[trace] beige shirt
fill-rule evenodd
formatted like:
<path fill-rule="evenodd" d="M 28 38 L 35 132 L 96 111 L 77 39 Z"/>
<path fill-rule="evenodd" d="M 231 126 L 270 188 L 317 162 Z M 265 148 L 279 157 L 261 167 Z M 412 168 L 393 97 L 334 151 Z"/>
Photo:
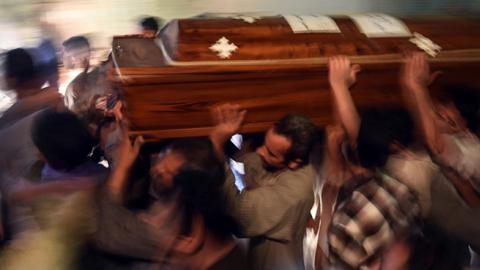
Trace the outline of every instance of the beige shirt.
<path fill-rule="evenodd" d="M 463 134 L 447 134 L 441 135 L 446 143 L 444 151 L 435 158 L 444 166 L 451 168 L 459 174 L 464 180 L 469 181 L 476 190 L 480 192 L 480 141 L 476 136 L 470 133 Z"/>
<path fill-rule="evenodd" d="M 392 177 L 398 180 L 409 187 L 413 191 L 415 192 L 418 198 L 421 209 L 421 212 L 424 217 L 429 213 L 431 205 L 431 184 L 434 178 L 438 177 L 440 172 L 438 167 L 432 161 L 426 152 L 409 152 L 407 153 L 402 153 L 390 156 L 385 167 L 387 173 Z"/>

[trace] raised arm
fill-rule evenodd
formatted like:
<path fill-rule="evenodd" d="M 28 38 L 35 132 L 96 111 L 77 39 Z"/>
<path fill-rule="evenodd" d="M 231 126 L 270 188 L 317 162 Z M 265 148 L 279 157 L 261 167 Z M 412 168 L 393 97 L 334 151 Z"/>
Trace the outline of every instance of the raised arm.
<path fill-rule="evenodd" d="M 445 162 L 449 155 L 453 155 L 457 150 L 455 145 L 450 140 L 445 140 L 440 129 L 428 91 L 428 85 L 431 83 L 438 73 L 431 73 L 426 57 L 423 53 L 415 53 L 406 57 L 402 71 L 401 82 L 403 95 L 409 109 L 414 117 L 417 127 L 421 134 L 425 144 L 431 153 L 435 156 L 437 161 L 441 164 L 443 174 L 447 177 L 467 203 L 471 206 L 478 206 L 480 203 L 480 199 L 477 193 L 472 186 L 465 181 L 455 168 L 449 168 L 448 162 Z"/>
<path fill-rule="evenodd" d="M 338 187 L 342 186 L 348 177 L 347 167 L 347 163 L 344 156 L 342 152 L 342 145 L 346 138 L 346 133 L 341 125 L 337 124 L 337 125 L 326 126 L 326 160 L 327 164 L 326 171 L 326 179 L 330 185 Z"/>
<path fill-rule="evenodd" d="M 434 77 L 430 72 L 429 64 L 424 53 L 413 53 L 405 58 L 405 62 L 402 69 L 401 80 L 402 92 L 408 108 L 413 116 L 417 126 L 428 149 L 435 155 L 442 153 L 444 148 L 444 143 L 441 138 L 440 130 L 438 126 L 435 117 L 434 109 L 428 92 L 428 86 Z"/>
<path fill-rule="evenodd" d="M 118 147 L 115 154 L 115 163 L 110 176 L 107 181 L 107 190 L 108 194 L 112 196 L 115 201 L 119 202 L 123 201 L 123 197 L 125 189 L 128 179 L 130 175 L 130 170 L 134 163 L 138 155 L 141 146 L 143 142 L 143 137 L 137 137 L 132 145 L 128 137 L 128 133 L 127 128 L 120 121 L 119 126 L 121 129 L 122 134 L 122 138 Z"/>
<path fill-rule="evenodd" d="M 343 56 L 334 56 L 329 59 L 329 81 L 335 106 L 342 125 L 347 133 L 351 146 L 355 148 L 361 120 L 349 91 L 349 88 L 356 82 L 356 75 L 360 70 L 360 65 L 352 65 L 347 57 Z"/>

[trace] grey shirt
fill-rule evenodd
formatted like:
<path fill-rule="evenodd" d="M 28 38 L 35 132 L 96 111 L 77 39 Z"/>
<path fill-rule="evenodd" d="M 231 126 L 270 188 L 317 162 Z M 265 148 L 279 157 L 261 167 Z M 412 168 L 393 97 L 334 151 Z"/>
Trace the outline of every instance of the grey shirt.
<path fill-rule="evenodd" d="M 225 185 L 226 200 L 230 212 L 241 227 L 241 236 L 250 238 L 249 259 L 254 269 L 304 269 L 302 241 L 305 233 L 308 216 L 314 200 L 313 193 L 314 169 L 309 165 L 305 166 L 296 170 L 286 170 L 275 173 L 270 173 L 263 168 L 260 158 L 256 153 L 246 155 L 244 160 L 246 189 L 241 192 L 236 188 L 233 175 L 227 170 L 227 179 Z"/>

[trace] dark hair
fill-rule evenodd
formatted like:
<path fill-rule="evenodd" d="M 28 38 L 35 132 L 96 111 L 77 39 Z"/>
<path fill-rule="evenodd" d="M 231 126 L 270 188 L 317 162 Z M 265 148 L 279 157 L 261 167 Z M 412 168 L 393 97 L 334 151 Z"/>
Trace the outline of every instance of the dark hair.
<path fill-rule="evenodd" d="M 292 144 L 284 159 L 288 162 L 298 158 L 299 159 L 306 163 L 308 162 L 310 152 L 316 140 L 317 136 L 317 131 L 315 126 L 311 120 L 303 116 L 299 115 L 290 114 L 285 116 L 274 124 L 273 127 L 274 132 L 287 138 L 291 141 Z"/>
<path fill-rule="evenodd" d="M 88 156 L 92 149 L 95 143 L 85 124 L 76 115 L 71 112 L 55 112 L 51 110 L 47 110 L 38 114 L 34 119 L 31 133 L 34 144 L 44 156 L 48 164 L 53 168 L 58 170 L 69 171 L 80 165 L 88 160 Z"/>
<path fill-rule="evenodd" d="M 465 121 L 469 129 L 473 132 L 477 132 L 480 127 L 480 89 L 476 89 L 468 86 L 462 85 L 449 85 L 442 90 L 437 100 L 441 103 L 447 103 L 452 102 L 461 115 Z"/>
<path fill-rule="evenodd" d="M 407 146 L 411 144 L 413 140 L 413 122 L 410 116 L 406 110 L 402 108 L 392 108 L 386 109 L 372 108 L 361 111 L 361 123 L 357 141 L 357 148 L 359 160 L 361 165 L 367 168 L 380 168 L 384 166 L 391 151 L 391 145 L 395 142 L 403 146 Z"/>
<path fill-rule="evenodd" d="M 66 51 L 74 50 L 84 48 L 90 48 L 90 44 L 87 38 L 83 36 L 73 36 L 63 42 L 62 44 L 64 47 Z"/>
<path fill-rule="evenodd" d="M 27 83 L 35 79 L 35 70 L 33 58 L 28 52 L 28 51 L 22 48 L 19 48 L 8 51 L 6 55 L 4 64 L 5 74 L 7 78 L 14 79 L 16 84 L 20 84 Z"/>
<path fill-rule="evenodd" d="M 155 33 L 158 32 L 159 26 L 156 18 L 152 17 L 146 17 L 141 20 L 140 23 L 143 29 L 148 30 L 154 31 Z"/>
<path fill-rule="evenodd" d="M 235 231 L 237 226 L 231 217 L 228 216 L 225 207 L 223 194 L 222 190 L 225 179 L 225 173 L 224 164 L 216 157 L 213 145 L 209 139 L 205 138 L 188 138 L 174 141 L 168 148 L 173 152 L 181 155 L 185 160 L 184 164 L 179 170 L 174 179 L 175 187 L 179 189 L 181 204 L 184 207 L 187 229 L 191 223 L 193 215 L 196 212 L 201 214 L 204 219 L 207 228 L 216 233 L 223 235 L 229 235 Z"/>

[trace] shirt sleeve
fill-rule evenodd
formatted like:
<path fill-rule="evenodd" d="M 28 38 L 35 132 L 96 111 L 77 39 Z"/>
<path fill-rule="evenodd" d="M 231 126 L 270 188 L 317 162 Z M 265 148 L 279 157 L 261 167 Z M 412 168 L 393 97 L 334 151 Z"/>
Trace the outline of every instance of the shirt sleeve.
<path fill-rule="evenodd" d="M 450 135 L 444 135 L 445 147 L 444 151 L 435 157 L 436 159 L 441 165 L 452 169 L 460 175 L 464 180 L 469 181 L 476 190 L 480 192 L 480 166 L 477 165 L 480 164 L 480 143 L 477 138 L 467 138 L 457 137 Z"/>

